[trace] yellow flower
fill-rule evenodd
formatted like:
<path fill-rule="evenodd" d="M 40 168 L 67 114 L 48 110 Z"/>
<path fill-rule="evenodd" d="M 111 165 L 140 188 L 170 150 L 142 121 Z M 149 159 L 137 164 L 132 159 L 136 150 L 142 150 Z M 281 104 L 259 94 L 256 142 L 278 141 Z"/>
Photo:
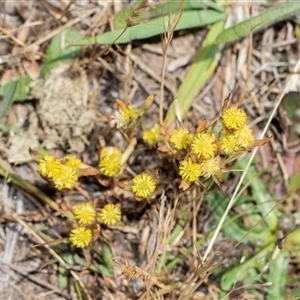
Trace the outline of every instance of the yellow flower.
<path fill-rule="evenodd" d="M 92 232 L 90 229 L 83 227 L 79 226 L 71 230 L 70 236 L 69 239 L 72 244 L 76 247 L 79 248 L 83 248 L 87 247 L 90 243 L 92 239 Z"/>
<path fill-rule="evenodd" d="M 214 176 L 216 176 L 219 178 L 221 178 L 222 174 L 217 158 L 215 157 L 201 162 L 200 167 L 202 173 L 202 177 L 203 176 L 207 178 Z"/>
<path fill-rule="evenodd" d="M 78 169 L 82 163 L 81 160 L 76 157 L 77 156 L 72 155 L 68 155 L 64 157 L 65 161 L 65 164 L 71 168 L 76 169 Z"/>
<path fill-rule="evenodd" d="M 110 177 L 116 176 L 120 171 L 121 167 L 121 162 L 120 158 L 113 156 L 107 156 L 103 158 L 102 158 L 99 164 L 100 172 L 104 175 Z"/>
<path fill-rule="evenodd" d="M 114 116 L 113 117 L 113 123 L 116 124 L 117 128 L 125 128 L 131 125 L 134 125 L 138 118 L 139 118 L 140 114 L 139 110 L 131 105 L 130 104 L 126 106 L 123 104 L 121 109 L 115 112 Z"/>
<path fill-rule="evenodd" d="M 244 126 L 236 131 L 234 134 L 234 137 L 235 135 L 237 145 L 243 148 L 246 148 L 250 146 L 254 143 L 255 139 L 252 133 L 252 131 L 248 126 Z"/>
<path fill-rule="evenodd" d="M 179 169 L 179 174 L 183 180 L 184 181 L 188 183 L 190 183 L 198 180 L 198 177 L 202 175 L 201 174 L 200 164 L 196 163 L 195 163 L 190 159 L 192 158 L 188 158 L 180 162 Z"/>
<path fill-rule="evenodd" d="M 61 165 L 60 161 L 51 155 L 44 155 L 39 159 L 38 164 L 39 171 L 41 175 L 46 177 L 51 178 L 58 172 L 60 171 Z"/>
<path fill-rule="evenodd" d="M 217 145 L 216 145 L 214 137 L 209 133 L 205 132 L 200 132 L 195 135 L 195 136 L 192 142 L 191 147 L 192 153 L 196 155 L 197 158 L 209 159 L 215 156 L 217 151 Z"/>
<path fill-rule="evenodd" d="M 116 176 L 120 171 L 121 167 L 121 156 L 122 154 L 120 150 L 115 147 L 106 147 L 102 149 L 100 153 L 100 160 L 99 164 L 100 172 L 104 175 L 110 177 Z"/>
<path fill-rule="evenodd" d="M 127 124 L 128 125 L 132 122 L 136 121 L 140 115 L 138 109 L 129 104 L 123 111 L 122 109 L 122 113 Z"/>
<path fill-rule="evenodd" d="M 52 179 L 54 184 L 56 188 L 60 190 L 66 188 L 66 189 L 70 189 L 76 185 L 78 181 L 78 173 L 72 168 L 66 165 L 61 165 L 59 171 L 52 176 Z"/>
<path fill-rule="evenodd" d="M 111 147 L 105 147 L 101 149 L 100 155 L 101 159 L 108 157 L 114 157 L 121 158 L 122 153 L 121 152 L 118 148 L 110 146 Z"/>
<path fill-rule="evenodd" d="M 187 129 L 181 128 L 174 130 L 171 135 L 170 140 L 174 145 L 176 149 L 180 150 L 185 149 L 189 146 L 192 140 L 192 136 Z"/>
<path fill-rule="evenodd" d="M 121 213 L 120 208 L 112 204 L 106 204 L 99 214 L 99 220 L 103 223 L 109 226 L 114 225 L 121 221 Z"/>
<path fill-rule="evenodd" d="M 151 128 L 145 131 L 143 131 L 142 137 L 145 143 L 149 145 L 153 145 L 158 142 L 162 140 L 162 134 L 161 136 L 160 126 L 157 124 Z"/>
<path fill-rule="evenodd" d="M 75 218 L 81 226 L 82 225 L 89 225 L 93 223 L 95 219 L 96 215 L 96 211 L 93 205 L 89 203 L 84 203 L 86 204 L 81 204 L 77 205 L 73 212 L 74 212 Z"/>
<path fill-rule="evenodd" d="M 143 173 L 134 177 L 132 181 L 131 191 L 133 192 L 136 197 L 141 198 L 148 198 L 152 196 L 154 191 L 156 187 L 156 185 L 155 181 L 151 175 L 144 173 Z"/>
<path fill-rule="evenodd" d="M 222 153 L 227 154 L 231 154 L 235 152 L 238 152 L 240 149 L 237 144 L 237 140 L 235 135 L 231 134 L 224 134 L 220 139 L 220 141 Z"/>
<path fill-rule="evenodd" d="M 245 124 L 247 120 L 247 116 L 245 112 L 241 109 L 237 107 L 231 107 L 224 110 L 223 110 L 222 114 L 221 121 L 226 128 L 233 129 L 235 130 L 245 126 Z"/>

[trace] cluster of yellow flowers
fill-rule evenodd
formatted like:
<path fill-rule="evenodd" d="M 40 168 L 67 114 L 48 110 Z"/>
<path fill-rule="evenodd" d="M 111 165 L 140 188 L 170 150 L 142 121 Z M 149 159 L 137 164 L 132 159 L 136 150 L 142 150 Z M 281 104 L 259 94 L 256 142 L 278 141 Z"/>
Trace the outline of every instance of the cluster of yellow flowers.
<path fill-rule="evenodd" d="M 180 127 L 169 134 L 165 128 L 157 124 L 151 128 L 143 131 L 142 138 L 147 145 L 154 145 L 160 142 L 164 144 L 157 149 L 168 153 L 180 163 L 178 172 L 182 180 L 181 188 L 186 189 L 193 183 L 202 184 L 201 180 L 210 178 L 217 180 L 222 180 L 222 170 L 225 166 L 228 157 L 236 157 L 232 155 L 250 151 L 253 147 L 265 144 L 268 140 L 256 141 L 250 128 L 246 125 L 247 119 L 246 112 L 239 108 L 226 106 L 229 102 L 225 101 L 219 121 L 223 128 L 217 133 L 215 129 L 216 121 L 212 126 L 208 127 L 205 120 L 201 122 L 195 133 L 190 133 L 188 129 Z M 99 159 L 99 171 L 90 167 L 93 171 L 86 172 L 81 161 L 73 155 L 67 155 L 61 161 L 50 155 L 40 155 L 32 151 L 38 162 L 39 171 L 43 177 L 52 181 L 57 189 L 70 189 L 76 185 L 80 176 L 100 174 L 110 178 L 119 178 L 122 174 L 122 154 L 120 150 L 113 146 L 101 148 Z M 90 244 L 96 234 L 96 221 L 110 226 L 118 223 L 121 219 L 120 208 L 112 204 L 107 204 L 98 214 L 92 204 L 80 204 L 73 210 L 78 226 L 71 231 L 69 240 L 75 247 L 84 248 Z M 149 96 L 141 108 L 136 108 L 119 100 L 117 102 L 119 109 L 113 118 L 114 122 L 128 141 L 132 139 L 133 130 L 153 101 L 154 96 Z M 155 176 L 145 173 L 135 175 L 129 188 L 137 200 L 153 198 L 156 187 Z"/>
<path fill-rule="evenodd" d="M 51 155 L 43 155 L 38 158 L 38 165 L 40 174 L 46 178 L 51 180 L 54 184 L 56 188 L 60 190 L 65 189 L 70 189 L 76 185 L 81 174 L 80 166 L 82 161 L 76 157 L 72 155 L 66 155 L 62 161 L 57 159 Z"/>
<path fill-rule="evenodd" d="M 192 182 L 200 183 L 201 177 L 205 179 L 210 178 L 222 180 L 222 156 L 227 156 L 242 152 L 251 150 L 255 145 L 255 139 L 250 128 L 246 125 L 247 117 L 246 113 L 242 109 L 235 107 L 224 107 L 220 121 L 223 126 L 217 137 L 215 135 L 212 128 L 207 129 L 205 120 L 200 124 L 196 133 L 192 134 L 185 128 L 179 128 L 174 130 L 166 140 L 170 153 L 179 160 L 179 174 L 182 179 L 181 187 L 185 189 L 189 187 Z"/>
<path fill-rule="evenodd" d="M 78 226 L 72 229 L 70 233 L 69 240 L 75 247 L 80 248 L 84 248 L 89 246 L 98 227 L 93 226 L 97 220 L 104 224 L 109 226 L 114 225 L 121 221 L 121 213 L 120 208 L 112 204 L 108 204 L 103 207 L 98 215 L 96 210 L 92 204 L 87 203 L 77 205 L 73 212 L 76 220 L 78 222 Z"/>

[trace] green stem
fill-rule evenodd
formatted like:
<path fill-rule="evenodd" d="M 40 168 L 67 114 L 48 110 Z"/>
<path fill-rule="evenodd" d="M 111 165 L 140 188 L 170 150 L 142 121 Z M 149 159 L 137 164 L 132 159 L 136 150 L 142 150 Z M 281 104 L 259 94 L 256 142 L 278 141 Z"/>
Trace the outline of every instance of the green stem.
<path fill-rule="evenodd" d="M 33 195 L 43 202 L 44 203 L 48 205 L 54 210 L 59 212 L 63 215 L 70 219 L 74 219 L 74 218 L 73 214 L 69 211 L 65 211 L 63 210 L 50 198 L 39 189 L 35 186 L 26 180 L 23 179 L 19 176 L 13 172 L 8 170 L 4 166 L 0 164 L 0 175 L 7 179 L 8 179 L 15 185 L 27 192 Z"/>

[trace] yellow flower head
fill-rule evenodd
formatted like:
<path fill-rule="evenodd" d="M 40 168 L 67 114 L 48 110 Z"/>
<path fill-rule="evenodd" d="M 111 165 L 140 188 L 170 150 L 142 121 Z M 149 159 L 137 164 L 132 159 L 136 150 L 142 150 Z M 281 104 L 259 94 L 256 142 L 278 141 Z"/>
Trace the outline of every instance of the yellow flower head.
<path fill-rule="evenodd" d="M 203 176 L 207 178 L 214 176 L 215 176 L 219 178 L 223 175 L 222 174 L 219 164 L 219 163 L 216 157 L 201 162 L 200 167 L 202 173 L 202 177 Z"/>
<path fill-rule="evenodd" d="M 245 125 L 245 126 L 237 130 L 234 134 L 234 137 L 235 135 L 237 145 L 243 148 L 246 148 L 250 146 L 254 143 L 255 139 L 252 133 L 252 131 L 249 127 Z"/>
<path fill-rule="evenodd" d="M 210 133 L 204 132 L 200 132 L 195 135 L 191 145 L 191 149 L 193 154 L 198 158 L 208 159 L 214 157 L 216 154 L 217 150 L 217 146 L 214 138 Z"/>
<path fill-rule="evenodd" d="M 160 126 L 157 124 L 148 130 L 144 131 L 142 137 L 144 142 L 149 145 L 153 145 L 158 142 L 162 140 L 162 134 L 161 136 Z"/>
<path fill-rule="evenodd" d="M 64 157 L 65 160 L 65 164 L 71 168 L 76 169 L 78 169 L 81 165 L 82 164 L 81 160 L 76 157 L 77 156 L 72 155 L 68 155 Z"/>
<path fill-rule="evenodd" d="M 106 204 L 99 214 L 98 219 L 99 217 L 100 222 L 101 222 L 109 226 L 114 225 L 121 221 L 121 213 L 120 208 L 116 206 L 113 204 Z"/>
<path fill-rule="evenodd" d="M 117 128 L 125 128 L 131 125 L 134 125 L 140 115 L 140 113 L 138 109 L 129 104 L 130 105 L 124 106 L 122 104 L 122 108 L 120 110 L 116 111 L 114 116 L 113 117 L 113 123 L 117 125 Z"/>
<path fill-rule="evenodd" d="M 187 129 L 181 128 L 180 128 L 173 131 L 170 138 L 170 142 L 172 142 L 177 150 L 181 150 L 185 149 L 190 145 L 192 140 L 192 136 Z"/>
<path fill-rule="evenodd" d="M 138 175 L 133 178 L 132 183 L 131 190 L 136 197 L 141 198 L 150 198 L 153 194 L 154 191 L 156 187 L 156 185 L 155 181 L 151 175 L 144 173 Z"/>
<path fill-rule="evenodd" d="M 138 109 L 129 104 L 122 110 L 122 115 L 123 115 L 125 120 L 127 124 L 127 125 L 137 120 L 140 114 L 139 113 Z"/>
<path fill-rule="evenodd" d="M 106 147 L 101 150 L 100 155 L 100 160 L 99 164 L 100 172 L 104 175 L 109 177 L 113 177 L 117 175 L 120 171 L 121 167 L 121 156 L 122 154 L 120 150 L 115 147 Z"/>
<path fill-rule="evenodd" d="M 118 148 L 110 146 L 111 147 L 105 147 L 101 149 L 100 155 L 101 159 L 108 157 L 114 157 L 121 158 L 122 153 L 121 152 Z"/>
<path fill-rule="evenodd" d="M 81 226 L 82 225 L 88 225 L 92 224 L 95 220 L 96 215 L 96 211 L 93 205 L 89 203 L 84 203 L 86 204 L 81 204 L 77 205 L 73 212 L 74 212 L 75 218 Z"/>
<path fill-rule="evenodd" d="M 70 241 L 75 247 L 80 248 L 84 248 L 88 246 L 91 242 L 92 238 L 92 232 L 90 229 L 83 227 L 79 226 L 71 230 L 70 236 L 69 239 Z"/>
<path fill-rule="evenodd" d="M 247 116 L 244 110 L 241 109 L 237 107 L 231 107 L 224 110 L 223 110 L 222 114 L 221 121 L 226 128 L 233 129 L 235 130 L 241 128 L 245 126 L 247 120 Z"/>
<path fill-rule="evenodd" d="M 240 148 L 237 144 L 237 140 L 235 135 L 231 134 L 226 134 L 220 137 L 220 139 L 221 149 L 222 153 L 227 155 L 231 154 L 240 150 Z"/>
<path fill-rule="evenodd" d="M 60 190 L 65 189 L 70 189 L 74 187 L 77 184 L 78 180 L 78 174 L 76 170 L 66 165 L 61 165 L 60 168 L 52 177 L 53 182 L 56 188 Z"/>
<path fill-rule="evenodd" d="M 121 167 L 121 162 L 120 158 L 112 156 L 107 156 L 101 159 L 99 164 L 100 172 L 104 175 L 109 177 L 113 177 L 117 175 L 120 171 Z"/>
<path fill-rule="evenodd" d="M 51 178 L 58 172 L 60 172 L 61 165 L 60 161 L 53 156 L 51 155 L 44 155 L 39 159 L 38 164 L 38 166 L 40 174 L 45 177 Z"/>
<path fill-rule="evenodd" d="M 179 169 L 179 174 L 183 180 L 185 182 L 190 183 L 198 180 L 198 177 L 202 175 L 201 174 L 200 164 L 196 163 L 195 163 L 190 159 L 192 158 L 188 158 L 180 162 Z"/>

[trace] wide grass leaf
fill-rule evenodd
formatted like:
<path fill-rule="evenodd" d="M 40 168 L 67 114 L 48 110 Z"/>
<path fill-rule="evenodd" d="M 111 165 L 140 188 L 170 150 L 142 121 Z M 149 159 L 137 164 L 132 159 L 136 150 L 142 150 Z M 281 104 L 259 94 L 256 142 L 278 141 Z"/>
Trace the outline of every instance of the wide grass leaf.
<path fill-rule="evenodd" d="M 132 20 L 136 22 L 140 22 L 146 20 L 154 19 L 163 15 L 168 15 L 169 13 L 174 14 L 177 12 L 181 1 L 176 1 L 165 1 L 154 6 L 149 9 L 139 11 L 138 16 L 132 18 Z M 189 0 L 184 1 L 183 11 L 194 10 L 199 10 L 205 8 L 210 8 L 220 12 L 224 12 L 224 9 L 213 1 L 205 0 L 199 0 L 197 1 Z M 127 7 L 117 13 L 114 21 L 116 29 L 125 28 L 127 24 L 126 20 L 133 12 L 134 8 L 130 7 Z M 141 0 L 136 1 L 136 6 L 141 3 Z"/>
<path fill-rule="evenodd" d="M 8 87 L 6 92 L 3 97 L 3 100 L 0 107 L 0 119 L 3 117 L 12 104 L 14 99 L 14 97 L 17 87 L 17 81 L 13 81 Z"/>
<path fill-rule="evenodd" d="M 175 121 L 177 115 L 180 114 L 180 118 L 184 116 L 190 108 L 197 95 L 207 81 L 212 75 L 216 67 L 220 57 L 220 50 L 219 46 L 215 44 L 215 40 L 218 35 L 222 32 L 224 25 L 224 21 L 219 21 L 211 27 L 200 48 L 194 63 L 193 63 L 180 87 L 176 98 L 170 106 L 167 113 L 164 123 L 165 126 L 169 126 L 173 122 Z"/>
<path fill-rule="evenodd" d="M 268 300 L 279 299 L 284 299 L 285 297 L 285 286 L 287 282 L 288 275 L 289 253 L 287 250 L 281 250 L 276 258 L 271 264 L 270 269 L 266 277 L 267 281 L 271 282 L 272 284 L 270 285 L 266 299 Z"/>
<path fill-rule="evenodd" d="M 143 39 L 155 36 L 163 33 L 168 30 L 169 16 L 165 16 L 163 17 L 157 18 L 147 23 L 136 25 L 128 28 L 118 29 L 114 31 L 108 32 L 92 38 L 82 40 L 75 43 L 78 45 L 109 44 L 118 44 L 127 43 L 131 41 L 139 39 Z M 184 11 L 177 25 L 176 30 L 186 29 L 204 26 L 210 24 L 212 24 L 225 18 L 225 14 L 214 10 L 206 10 L 198 11 Z"/>
<path fill-rule="evenodd" d="M 53 39 L 46 51 L 46 58 L 43 65 L 41 73 L 43 77 L 52 69 L 62 62 L 66 62 L 71 60 L 79 56 L 81 50 L 79 46 L 70 45 L 81 39 L 80 32 L 75 28 L 71 27 L 66 29 L 53 38 Z"/>
<path fill-rule="evenodd" d="M 258 174 L 254 167 L 255 166 L 250 166 L 250 167 L 245 177 L 245 182 L 250 184 L 253 200 L 256 205 L 256 211 L 260 212 L 261 217 L 264 217 L 264 221 L 263 223 L 269 231 L 275 231 L 277 226 L 279 212 L 276 206 L 277 206 L 275 201 L 269 193 L 267 189 L 266 185 L 261 178 L 261 174 Z M 244 159 L 239 161 L 236 165 L 235 169 L 245 169 L 248 161 Z"/>
<path fill-rule="evenodd" d="M 15 92 L 13 96 L 13 102 L 16 101 L 23 101 L 28 99 L 29 93 L 30 87 L 29 89 L 30 84 L 33 80 L 29 77 L 22 77 L 18 79 L 10 81 L 4 85 L 0 87 L 0 95 L 1 97 L 5 97 L 9 92 L 9 90 L 17 83 Z"/>
<path fill-rule="evenodd" d="M 285 3 L 281 5 L 275 5 L 268 9 L 267 9 L 258 15 L 243 21 L 224 30 L 216 39 L 216 43 L 222 43 L 231 42 L 238 39 L 250 34 L 251 32 L 255 32 L 263 28 L 288 17 L 292 15 L 296 14 L 300 12 L 300 1 L 295 1 L 293 2 Z"/>
<path fill-rule="evenodd" d="M 270 257 L 275 246 L 275 241 L 273 240 L 263 247 L 258 250 L 255 254 L 250 257 L 246 258 L 244 262 L 239 264 L 234 267 L 229 269 L 222 277 L 221 282 L 221 288 L 225 291 L 229 291 L 238 281 L 242 281 L 244 285 L 250 284 L 256 282 L 261 281 L 262 279 L 260 274 L 265 266 L 267 257 Z M 283 299 L 281 298 L 273 298 L 276 299 Z"/>

